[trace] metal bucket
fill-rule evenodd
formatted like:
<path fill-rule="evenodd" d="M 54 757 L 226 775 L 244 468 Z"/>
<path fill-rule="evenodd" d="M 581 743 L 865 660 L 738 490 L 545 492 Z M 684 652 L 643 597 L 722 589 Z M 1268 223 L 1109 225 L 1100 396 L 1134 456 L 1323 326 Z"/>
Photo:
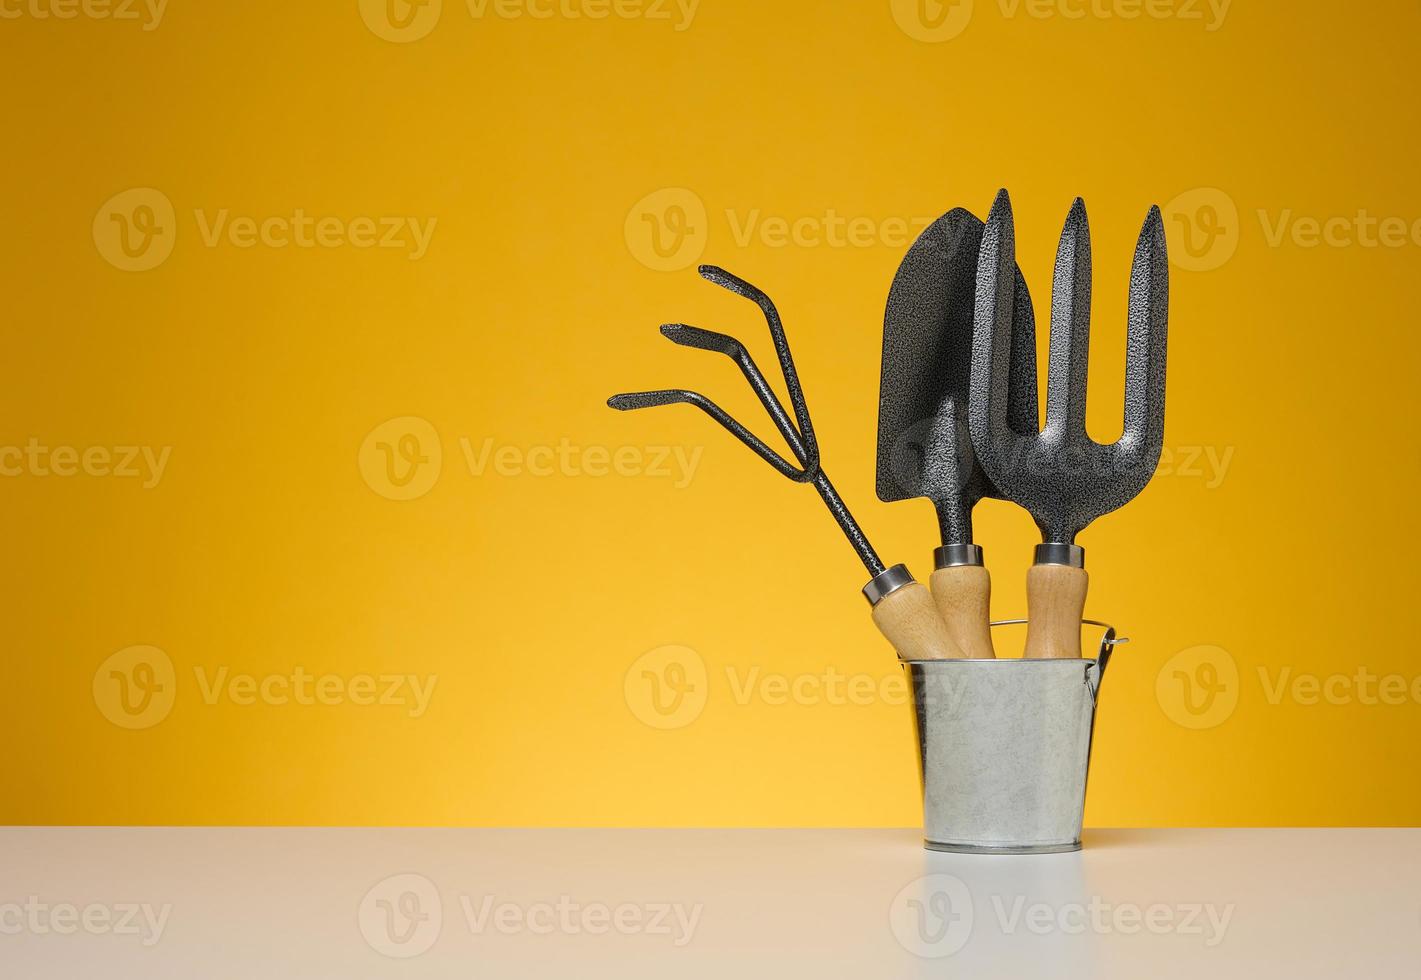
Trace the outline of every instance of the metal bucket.
<path fill-rule="evenodd" d="M 1105 631 L 1096 659 L 1048 660 L 1003 659 L 907 662 L 919 745 L 923 791 L 925 845 L 928 849 L 965 853 L 1034 854 L 1079 850 L 1095 710 L 1102 677 L 1114 647 L 1123 642 L 1108 624 L 1084 621 Z M 1022 625 L 1022 620 L 993 623 L 995 627 Z"/>

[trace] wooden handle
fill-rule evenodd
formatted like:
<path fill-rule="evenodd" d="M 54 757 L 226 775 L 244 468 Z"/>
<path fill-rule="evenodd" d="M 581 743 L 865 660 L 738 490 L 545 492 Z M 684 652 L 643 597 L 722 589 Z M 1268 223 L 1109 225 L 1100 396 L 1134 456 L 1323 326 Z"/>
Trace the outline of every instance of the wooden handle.
<path fill-rule="evenodd" d="M 1029 570 L 1027 578 L 1028 626 L 1025 657 L 1037 659 L 1065 659 L 1081 657 L 1080 636 L 1089 576 L 1084 569 L 1065 565 L 1035 565 Z"/>
<path fill-rule="evenodd" d="M 901 660 L 919 660 L 962 659 L 964 654 L 952 637 L 938 613 L 928 588 L 920 583 L 914 582 L 894 591 L 882 599 L 873 607 L 872 616 L 877 627 L 895 648 Z"/>
<path fill-rule="evenodd" d="M 990 632 L 990 604 L 991 584 L 988 569 L 979 565 L 963 565 L 939 569 L 932 574 L 930 581 L 934 602 L 951 636 L 967 657 L 973 659 L 996 659 Z"/>

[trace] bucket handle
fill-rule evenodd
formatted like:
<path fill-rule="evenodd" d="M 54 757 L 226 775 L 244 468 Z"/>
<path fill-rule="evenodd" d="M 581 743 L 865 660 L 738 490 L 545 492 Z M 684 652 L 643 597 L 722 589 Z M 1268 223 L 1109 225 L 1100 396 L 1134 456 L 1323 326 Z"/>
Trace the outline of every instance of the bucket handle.
<path fill-rule="evenodd" d="M 1110 624 L 1095 620 L 1083 619 L 1081 624 L 1103 628 L 1105 632 L 1100 643 L 1100 650 L 1093 668 L 1088 672 L 1087 681 L 1090 687 L 1093 702 L 1097 696 L 1104 672 L 1116 647 L 1130 642 L 1129 637 L 1118 637 L 1115 628 Z M 990 622 L 992 627 L 1005 626 L 1028 625 L 1028 619 L 1010 619 Z"/>

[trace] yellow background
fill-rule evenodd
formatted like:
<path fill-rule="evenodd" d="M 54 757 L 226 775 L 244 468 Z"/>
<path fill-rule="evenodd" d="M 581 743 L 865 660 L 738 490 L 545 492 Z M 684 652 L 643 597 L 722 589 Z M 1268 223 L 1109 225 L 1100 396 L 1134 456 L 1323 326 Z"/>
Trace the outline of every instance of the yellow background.
<path fill-rule="evenodd" d="M 1128 262 L 1147 207 L 1182 200 L 1168 215 L 1174 257 L 1167 446 L 1232 454 L 1220 480 L 1181 464 L 1083 535 L 1093 577 L 1089 611 L 1133 636 L 1106 684 L 1088 811 L 1090 825 L 1414 824 L 1421 813 L 1414 759 L 1421 705 L 1268 696 L 1279 677 L 1421 673 L 1404 617 L 1415 601 L 1418 242 L 1394 247 L 1269 242 L 1279 222 L 1356 215 L 1421 219 L 1414 120 L 1416 3 L 1235 3 L 1221 24 L 1175 17 L 1044 16 L 979 0 L 959 36 L 935 43 L 914 36 L 911 4 L 703 0 L 686 30 L 676 19 L 475 16 L 453 0 L 420 40 L 387 40 L 367 25 L 357 2 L 170 2 L 158 27 L 85 17 L 0 19 L 0 59 L 6 82 L 0 445 L 172 447 L 162 479 L 24 474 L 2 479 L 5 708 L 0 820 L 21 824 L 912 825 L 919 816 L 908 710 L 900 704 L 773 703 L 734 695 L 748 672 L 890 678 L 898 671 L 857 592 L 866 576 L 811 490 L 785 482 L 691 409 L 618 416 L 601 404 L 614 391 L 682 384 L 706 390 L 761 432 L 769 429 L 730 363 L 662 341 L 656 325 L 676 319 L 737 333 L 772 364 L 755 308 L 695 277 L 697 255 L 764 285 L 783 310 L 831 473 L 885 557 L 927 573 L 936 530 L 929 503 L 878 504 L 872 481 L 882 303 L 904 249 L 895 224 L 965 205 L 983 216 L 999 186 L 1014 194 L 1021 262 L 1044 315 L 1056 237 L 1074 194 L 1090 205 L 1096 262 L 1090 427 L 1102 441 L 1118 434 Z M 411 217 L 438 222 L 424 257 L 386 248 L 206 245 L 197 214 Z M 437 677 L 427 712 L 392 706 L 208 703 L 197 672 L 278 676 L 312 674 Z M 688 486 L 653 475 L 470 472 L 460 442 L 498 447 L 680 447 L 703 454 Z M 170 256 L 147 272 L 121 271 L 104 256 L 105 201 L 135 187 L 158 189 L 174 207 Z M 409 416 L 437 432 L 443 467 L 426 494 L 405 502 L 382 495 L 361 443 L 384 422 Z M 1020 613 L 1034 527 L 1019 509 L 989 502 L 977 514 L 1002 616 Z M 143 728 L 111 723 L 103 707 L 112 663 L 133 663 L 172 664 L 170 714 Z M 672 660 L 707 671 L 685 717 L 650 725 L 641 669 Z M 677 204 L 702 204 L 674 272 L 647 250 L 638 202 L 668 188 L 652 218 L 677 223 Z M 1209 681 L 1227 685 L 1209 718 L 1181 707 L 1180 676 Z M 828 213 L 869 220 L 866 245 L 823 236 Z M 1220 233 L 1199 258 L 1185 250 L 1190 221 Z M 774 219 L 801 223 L 800 245 L 776 238 Z"/>

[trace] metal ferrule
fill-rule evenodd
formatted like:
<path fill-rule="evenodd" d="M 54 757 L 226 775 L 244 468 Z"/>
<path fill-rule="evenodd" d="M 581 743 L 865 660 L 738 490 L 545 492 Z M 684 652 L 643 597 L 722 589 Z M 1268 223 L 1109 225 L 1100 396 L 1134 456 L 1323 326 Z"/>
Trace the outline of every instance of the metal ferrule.
<path fill-rule="evenodd" d="M 1059 565 L 1084 569 L 1084 549 L 1076 545 L 1057 542 L 1046 542 L 1036 546 L 1034 564 L 1039 565 Z"/>
<path fill-rule="evenodd" d="M 904 564 L 898 564 L 877 575 L 862 589 L 863 593 L 871 605 L 875 606 L 892 593 L 906 586 L 914 584 L 915 580 Z"/>
<path fill-rule="evenodd" d="M 979 567 L 984 565 L 982 547 L 974 544 L 951 544 L 937 548 L 934 553 L 936 569 L 942 569 L 966 566 L 975 566 Z"/>

